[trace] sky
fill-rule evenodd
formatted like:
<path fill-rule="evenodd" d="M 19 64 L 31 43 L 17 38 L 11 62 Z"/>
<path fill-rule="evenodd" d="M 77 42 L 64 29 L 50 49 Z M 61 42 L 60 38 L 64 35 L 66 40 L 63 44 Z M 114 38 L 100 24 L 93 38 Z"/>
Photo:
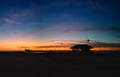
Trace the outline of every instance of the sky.
<path fill-rule="evenodd" d="M 0 42 L 1 50 L 8 46 L 9 48 L 13 48 L 17 46 L 31 46 L 48 45 L 53 44 L 48 41 L 52 40 L 85 40 L 89 39 L 106 43 L 116 43 L 120 43 L 120 7 L 120 1 L 118 0 L 0 0 Z"/>

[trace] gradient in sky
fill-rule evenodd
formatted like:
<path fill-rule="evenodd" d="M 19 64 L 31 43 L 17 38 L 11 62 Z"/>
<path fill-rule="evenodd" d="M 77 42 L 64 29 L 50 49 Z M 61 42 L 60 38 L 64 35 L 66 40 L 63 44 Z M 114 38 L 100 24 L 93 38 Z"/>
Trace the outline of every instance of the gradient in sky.
<path fill-rule="evenodd" d="M 10 49 L 11 45 L 13 47 L 20 46 L 49 45 L 48 41 L 51 40 L 84 40 L 88 39 L 97 40 L 104 42 L 111 43 L 120 43 L 120 1 L 118 0 L 0 0 L 0 45 L 4 50 L 4 46 L 9 46 Z"/>

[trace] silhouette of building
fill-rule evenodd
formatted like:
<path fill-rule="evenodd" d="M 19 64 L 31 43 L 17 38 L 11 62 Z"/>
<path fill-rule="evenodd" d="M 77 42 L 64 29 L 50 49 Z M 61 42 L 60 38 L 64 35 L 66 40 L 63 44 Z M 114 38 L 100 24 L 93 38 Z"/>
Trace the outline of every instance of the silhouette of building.
<path fill-rule="evenodd" d="M 25 53 L 29 53 L 31 51 L 29 49 L 25 49 Z"/>
<path fill-rule="evenodd" d="M 73 52 L 77 51 L 86 52 L 90 52 L 90 49 L 94 47 L 92 47 L 86 44 L 78 44 L 76 45 L 75 45 L 71 47 L 72 51 L 75 51 Z"/>

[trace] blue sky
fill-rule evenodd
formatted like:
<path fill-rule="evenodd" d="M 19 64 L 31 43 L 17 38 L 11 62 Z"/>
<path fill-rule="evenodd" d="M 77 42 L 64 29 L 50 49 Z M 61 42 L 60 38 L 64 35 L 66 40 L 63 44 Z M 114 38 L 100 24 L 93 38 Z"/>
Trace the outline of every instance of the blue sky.
<path fill-rule="evenodd" d="M 4 45 L 4 42 L 11 41 L 10 43 L 15 40 L 21 41 L 21 45 L 25 45 L 23 44 L 25 43 L 22 44 L 22 40 L 26 41 L 26 43 L 30 43 L 31 42 L 36 44 L 36 45 L 42 42 L 46 42 L 50 40 L 87 40 L 85 39 L 97 40 L 110 43 L 120 43 L 120 16 L 120 2 L 117 0 L 1 0 L 0 5 L 0 40 Z"/>

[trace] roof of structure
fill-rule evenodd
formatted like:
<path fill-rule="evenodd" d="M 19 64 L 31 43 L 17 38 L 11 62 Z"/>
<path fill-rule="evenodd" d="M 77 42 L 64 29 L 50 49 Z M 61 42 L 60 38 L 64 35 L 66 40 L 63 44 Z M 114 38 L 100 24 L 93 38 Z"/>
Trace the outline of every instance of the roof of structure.
<path fill-rule="evenodd" d="M 72 48 L 94 48 L 86 44 L 78 44 L 71 47 Z"/>

